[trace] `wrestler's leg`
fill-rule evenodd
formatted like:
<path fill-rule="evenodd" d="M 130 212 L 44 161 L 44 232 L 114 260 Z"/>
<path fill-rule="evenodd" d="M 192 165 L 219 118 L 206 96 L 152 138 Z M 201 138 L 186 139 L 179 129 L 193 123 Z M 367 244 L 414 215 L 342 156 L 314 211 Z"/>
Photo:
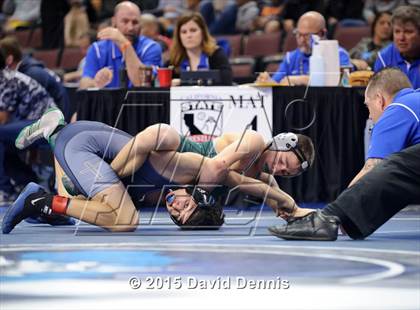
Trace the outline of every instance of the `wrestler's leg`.
<path fill-rule="evenodd" d="M 10 233 L 17 224 L 27 217 L 45 214 L 65 215 L 76 218 L 91 224 L 102 227 L 114 232 L 125 232 L 134 231 L 137 227 L 139 219 L 138 214 L 130 197 L 126 192 L 122 183 L 118 182 L 101 191 L 94 196 L 92 200 L 87 200 L 79 197 L 71 198 L 50 194 L 45 192 L 42 187 L 34 183 L 29 183 L 25 188 L 11 207 L 7 210 L 2 223 L 2 231 L 6 234 Z"/>
<path fill-rule="evenodd" d="M 66 215 L 73 217 L 94 225 L 99 226 L 114 232 L 125 232 L 134 231 L 137 227 L 139 219 L 139 215 L 134 205 L 123 184 L 120 182 L 113 185 L 97 194 L 90 200 L 85 200 L 77 198 L 70 199 L 66 212 Z"/>
<path fill-rule="evenodd" d="M 114 159 L 111 163 L 111 167 L 117 174 L 121 178 L 131 175 L 140 167 L 141 167 L 151 151 L 175 151 L 179 147 L 180 141 L 180 137 L 177 131 L 166 124 L 157 124 L 149 127 L 138 134 L 127 143 Z"/>

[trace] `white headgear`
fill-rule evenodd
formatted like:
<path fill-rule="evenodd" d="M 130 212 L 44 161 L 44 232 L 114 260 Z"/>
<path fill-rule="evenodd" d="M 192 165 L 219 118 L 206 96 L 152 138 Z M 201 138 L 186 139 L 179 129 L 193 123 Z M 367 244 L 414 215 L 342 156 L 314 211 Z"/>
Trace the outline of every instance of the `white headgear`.
<path fill-rule="evenodd" d="M 298 144 L 298 136 L 291 132 L 281 133 L 275 136 L 271 142 L 268 150 L 276 151 L 280 151 L 284 152 L 291 151 L 295 154 L 301 163 L 302 170 L 306 170 L 309 166 L 309 162 L 307 161 L 303 152 L 299 149 Z"/>

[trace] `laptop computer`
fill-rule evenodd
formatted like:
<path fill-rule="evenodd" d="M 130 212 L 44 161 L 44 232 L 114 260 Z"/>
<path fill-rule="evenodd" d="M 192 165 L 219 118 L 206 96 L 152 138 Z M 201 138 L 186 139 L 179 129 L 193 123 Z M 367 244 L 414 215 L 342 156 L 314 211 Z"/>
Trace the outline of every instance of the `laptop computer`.
<path fill-rule="evenodd" d="M 200 70 L 198 71 L 181 71 L 180 76 L 182 86 L 192 86 L 196 85 L 203 86 L 212 86 L 221 84 L 221 78 L 219 70 Z"/>

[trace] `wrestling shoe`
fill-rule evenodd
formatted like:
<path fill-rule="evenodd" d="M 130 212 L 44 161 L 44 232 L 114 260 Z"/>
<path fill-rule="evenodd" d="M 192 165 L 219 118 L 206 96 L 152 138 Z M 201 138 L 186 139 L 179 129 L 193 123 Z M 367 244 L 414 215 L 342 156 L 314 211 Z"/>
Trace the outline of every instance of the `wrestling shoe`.
<path fill-rule="evenodd" d="M 35 183 L 31 182 L 25 187 L 13 204 L 9 207 L 4 216 L 2 224 L 2 230 L 3 234 L 8 234 L 19 223 L 25 218 L 39 214 L 51 214 L 52 211 L 50 207 L 52 198 L 50 194 L 47 194 L 45 190 L 39 185 Z"/>
<path fill-rule="evenodd" d="M 61 111 L 57 108 L 50 108 L 43 114 L 39 120 L 32 124 L 27 126 L 21 130 L 18 136 L 15 141 L 15 146 L 19 149 L 23 149 L 27 147 L 39 139 L 43 137 L 48 141 L 50 137 L 54 132 L 57 127 L 61 125 L 64 126 L 66 123 L 63 115 Z"/>
<path fill-rule="evenodd" d="M 274 236 L 288 240 L 302 240 L 325 241 L 335 241 L 337 238 L 338 230 L 340 223 L 339 217 L 333 216 L 329 216 L 323 215 L 321 210 L 317 210 L 316 212 L 312 212 L 303 217 L 289 219 L 287 224 L 282 226 L 273 226 L 268 228 L 269 232 Z"/>

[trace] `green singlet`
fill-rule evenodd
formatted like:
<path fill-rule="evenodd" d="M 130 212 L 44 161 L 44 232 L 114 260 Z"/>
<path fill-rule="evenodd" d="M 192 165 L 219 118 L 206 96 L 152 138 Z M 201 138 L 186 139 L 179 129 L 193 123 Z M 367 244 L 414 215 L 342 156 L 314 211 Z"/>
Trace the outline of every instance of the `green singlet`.
<path fill-rule="evenodd" d="M 182 153 L 186 152 L 190 152 L 202 155 L 211 158 L 216 157 L 217 153 L 214 147 L 213 141 L 209 141 L 201 143 L 192 141 L 188 139 L 188 138 L 184 136 L 180 136 L 181 141 L 179 147 L 177 151 Z M 229 188 L 225 186 L 221 186 L 215 188 L 211 193 L 215 199 L 225 196 L 229 193 Z"/>
<path fill-rule="evenodd" d="M 180 136 L 181 141 L 179 147 L 176 151 L 182 153 L 186 152 L 190 152 L 202 155 L 211 158 L 215 157 L 217 154 L 213 144 L 213 141 L 209 141 L 201 143 L 195 142 L 190 140 L 186 137 L 184 136 Z"/>

